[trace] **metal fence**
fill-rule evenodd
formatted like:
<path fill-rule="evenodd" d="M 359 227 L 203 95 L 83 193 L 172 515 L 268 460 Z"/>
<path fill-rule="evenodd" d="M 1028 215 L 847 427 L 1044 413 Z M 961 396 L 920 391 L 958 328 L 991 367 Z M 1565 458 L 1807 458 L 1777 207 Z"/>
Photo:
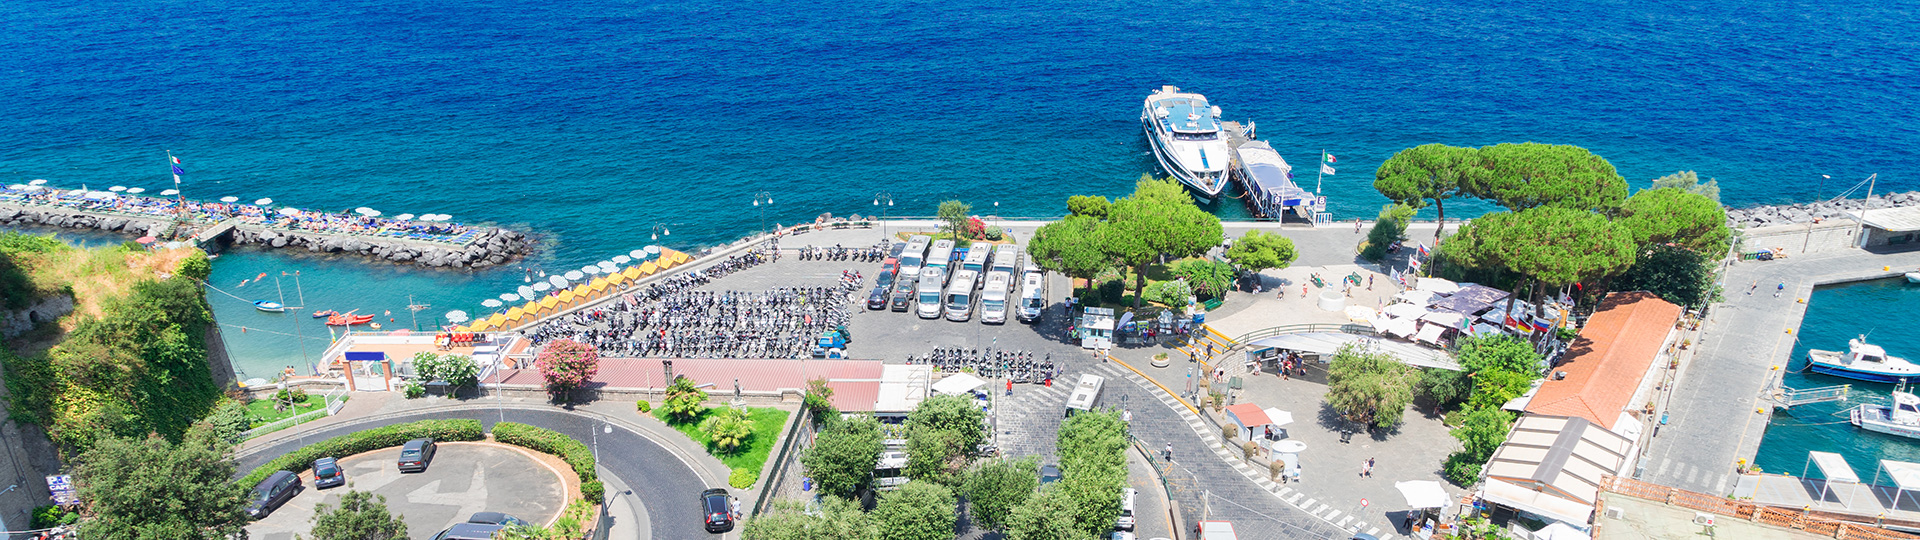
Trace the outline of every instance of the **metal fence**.
<path fill-rule="evenodd" d="M 1822 536 L 1850 540 L 1907 540 L 1919 538 L 1918 536 L 1864 524 L 1844 521 L 1842 515 L 1804 509 L 1789 509 L 1760 505 L 1752 502 L 1732 499 L 1616 476 L 1606 476 L 1601 483 L 1601 489 L 1609 492 L 1773 526 L 1802 530 Z M 1916 523 L 1884 519 L 1885 523 L 1912 526 Z M 1605 508 L 1597 508 L 1596 512 L 1604 514 Z"/>
<path fill-rule="evenodd" d="M 297 415 L 244 431 L 239 437 L 238 441 L 243 441 L 299 424 L 337 413 L 344 404 L 345 399 L 334 400 L 337 396 L 344 398 L 344 388 L 335 388 L 327 391 L 322 397 L 324 406 L 317 410 Z"/>

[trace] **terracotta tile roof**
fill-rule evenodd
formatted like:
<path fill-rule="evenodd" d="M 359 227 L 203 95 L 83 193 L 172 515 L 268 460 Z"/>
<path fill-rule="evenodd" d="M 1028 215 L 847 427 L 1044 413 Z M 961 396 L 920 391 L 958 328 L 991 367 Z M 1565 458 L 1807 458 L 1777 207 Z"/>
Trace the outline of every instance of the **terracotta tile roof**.
<path fill-rule="evenodd" d="M 1260 406 L 1252 403 L 1242 403 L 1226 407 L 1226 412 L 1238 419 L 1244 425 L 1249 427 L 1266 425 L 1272 423 Z"/>
<path fill-rule="evenodd" d="M 1546 380 L 1526 407 L 1528 413 L 1584 418 L 1611 430 L 1621 412 L 1634 405 L 1628 403 L 1656 358 L 1682 312 L 1681 308 L 1646 292 L 1609 293 L 1572 345 L 1562 365 L 1554 370 L 1567 373 L 1563 380 Z"/>

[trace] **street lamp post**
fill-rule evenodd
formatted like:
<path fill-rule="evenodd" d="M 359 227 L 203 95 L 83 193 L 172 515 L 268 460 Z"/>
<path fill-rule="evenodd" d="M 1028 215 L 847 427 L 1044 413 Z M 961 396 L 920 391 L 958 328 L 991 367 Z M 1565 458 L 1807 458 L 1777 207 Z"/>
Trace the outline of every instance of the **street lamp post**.
<path fill-rule="evenodd" d="M 764 215 L 766 209 L 765 206 L 770 206 L 774 203 L 769 191 L 759 191 L 754 196 L 753 205 L 759 209 L 762 230 L 766 228 L 766 221 Z"/>
<path fill-rule="evenodd" d="M 882 209 L 883 216 L 881 223 L 883 238 L 886 238 L 886 221 L 891 206 L 893 206 L 893 200 L 889 192 L 880 192 L 875 194 L 873 201 L 873 205 Z"/>
<path fill-rule="evenodd" d="M 670 231 L 668 229 L 666 224 L 662 223 L 655 223 L 652 228 L 652 233 L 650 237 L 653 241 L 658 241 L 660 237 L 670 235 Z"/>

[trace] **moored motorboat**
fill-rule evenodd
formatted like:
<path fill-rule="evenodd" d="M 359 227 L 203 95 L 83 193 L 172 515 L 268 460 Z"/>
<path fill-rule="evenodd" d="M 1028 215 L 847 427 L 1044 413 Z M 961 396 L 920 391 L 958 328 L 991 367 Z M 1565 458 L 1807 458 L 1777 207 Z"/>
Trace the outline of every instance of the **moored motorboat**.
<path fill-rule="evenodd" d="M 1809 350 L 1809 369 L 1815 372 L 1834 376 L 1874 382 L 1899 383 L 1912 379 L 1920 379 L 1920 366 L 1901 358 L 1888 356 L 1883 348 L 1866 343 L 1864 335 L 1849 341 L 1849 349 L 1846 353 L 1822 350 Z"/>
<path fill-rule="evenodd" d="M 317 311 L 312 314 L 312 318 L 323 318 L 338 314 L 338 312 L 334 310 L 320 310 L 322 311 Z"/>
<path fill-rule="evenodd" d="M 277 313 L 284 312 L 284 307 L 282 304 L 275 302 L 263 300 L 258 300 L 253 302 L 254 305 L 259 311 Z"/>
<path fill-rule="evenodd" d="M 1904 274 L 1905 279 L 1910 283 L 1920 283 L 1920 272 L 1909 272 Z"/>
<path fill-rule="evenodd" d="M 1904 437 L 1920 439 L 1920 397 L 1904 391 L 1904 384 L 1901 389 L 1891 392 L 1893 405 L 1862 404 L 1850 410 L 1850 420 L 1853 425 L 1871 431 Z"/>
<path fill-rule="evenodd" d="M 1219 198 L 1227 183 L 1231 157 L 1226 135 L 1221 128 L 1220 109 L 1210 105 L 1203 95 L 1195 93 L 1183 93 L 1176 86 L 1165 85 L 1146 98 L 1141 113 L 1142 126 L 1160 165 L 1170 175 L 1183 184 L 1204 204 Z"/>

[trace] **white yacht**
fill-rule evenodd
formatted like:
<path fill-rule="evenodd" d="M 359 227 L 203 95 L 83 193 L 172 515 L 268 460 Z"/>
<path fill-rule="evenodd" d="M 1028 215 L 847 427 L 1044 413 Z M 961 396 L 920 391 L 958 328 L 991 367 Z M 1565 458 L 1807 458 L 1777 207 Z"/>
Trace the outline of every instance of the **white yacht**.
<path fill-rule="evenodd" d="M 1210 106 L 1203 95 L 1182 92 L 1176 87 L 1167 84 L 1146 98 L 1141 116 L 1143 128 L 1153 148 L 1154 154 L 1162 168 L 1192 191 L 1203 203 L 1211 202 L 1220 196 L 1228 181 L 1231 157 L 1226 135 L 1222 130 L 1219 107 Z"/>
<path fill-rule="evenodd" d="M 1863 404 L 1856 407 L 1850 413 L 1851 424 L 1871 431 L 1912 438 L 1920 438 L 1920 397 L 1904 391 L 1904 387 L 1891 393 L 1892 405 Z"/>
<path fill-rule="evenodd" d="M 1845 353 L 1823 350 L 1809 350 L 1809 368 L 1815 372 L 1834 376 L 1874 382 L 1903 383 L 1911 379 L 1920 379 L 1920 366 L 1898 357 L 1889 356 L 1882 347 L 1865 343 L 1865 336 L 1849 341 L 1849 350 Z"/>

